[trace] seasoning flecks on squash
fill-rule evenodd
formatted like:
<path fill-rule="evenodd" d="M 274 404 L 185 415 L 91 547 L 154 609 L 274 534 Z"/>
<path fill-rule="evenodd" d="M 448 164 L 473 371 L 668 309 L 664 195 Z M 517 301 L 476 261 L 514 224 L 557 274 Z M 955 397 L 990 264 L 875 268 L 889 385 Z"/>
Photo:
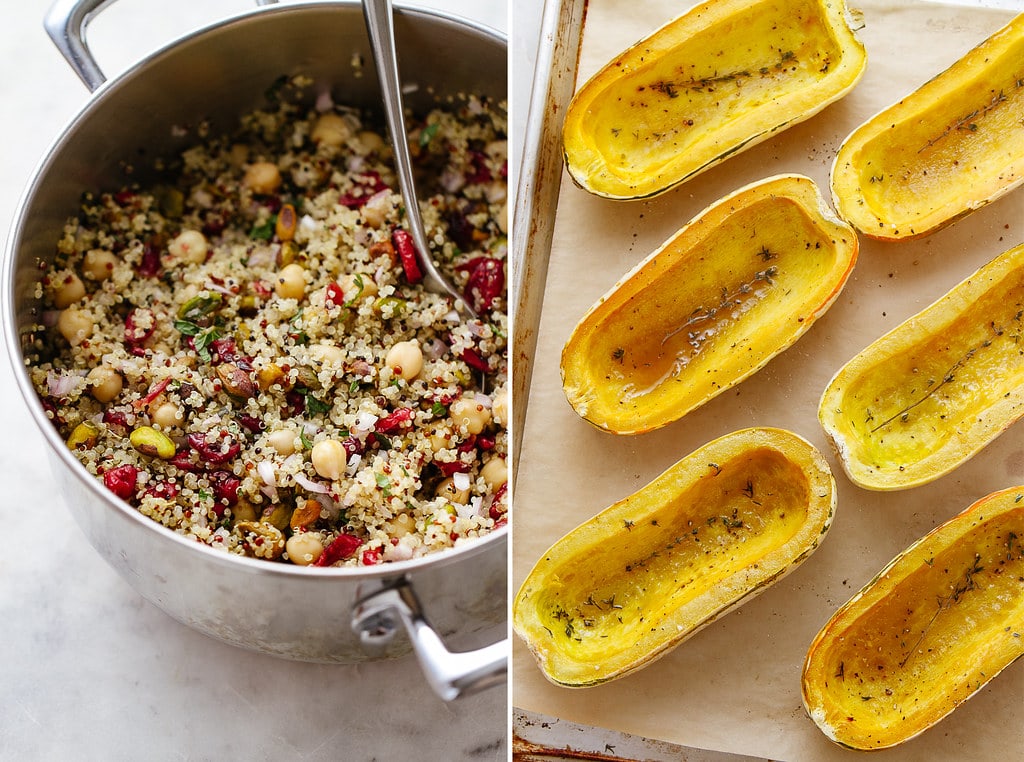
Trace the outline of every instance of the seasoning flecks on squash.
<path fill-rule="evenodd" d="M 864 234 L 884 241 L 922 237 L 997 199 L 1024 182 L 1024 74 L 1024 14 L 1020 15 L 941 73 L 858 127 L 843 142 L 832 167 L 831 188 L 837 211 Z"/>
<path fill-rule="evenodd" d="M 1024 244 L 1002 253 L 925 309 L 868 346 L 836 373 L 819 403 L 819 421 L 835 447 L 846 472 L 856 484 L 872 490 L 897 490 L 924 484 L 946 474 L 968 460 L 1024 414 Z"/>
<path fill-rule="evenodd" d="M 743 380 L 797 340 L 836 299 L 854 266 L 858 243 L 853 229 L 830 214 L 812 180 L 798 175 L 780 175 L 742 188 L 705 210 L 635 268 L 594 305 L 579 322 L 562 351 L 561 370 L 565 396 L 580 416 L 603 430 L 621 434 L 639 433 L 666 425 Z"/>
<path fill-rule="evenodd" d="M 709 0 L 680 16 L 618 56 L 582 86 L 568 108 L 562 133 L 568 171 L 578 185 L 600 196 L 616 199 L 646 198 L 662 192 L 799 121 L 805 120 L 851 90 L 865 69 L 866 53 L 850 26 L 843 0 Z"/>
<path fill-rule="evenodd" d="M 833 742 L 855 749 L 883 749 L 902 743 L 937 723 L 1024 653 L 1024 486 L 989 494 L 902 552 L 834 615 L 813 640 L 803 667 L 802 690 L 804 705 L 810 717 Z"/>
<path fill-rule="evenodd" d="M 623 676 L 652 662 L 710 623 L 784 576 L 814 551 L 829 528 L 835 507 L 834 481 L 825 459 L 805 440 L 783 429 L 753 428 L 723 436 L 690 454 L 636 493 L 612 505 L 559 540 L 541 558 L 522 585 L 513 605 L 515 631 L 526 641 L 550 681 L 572 687 L 591 685 Z"/>

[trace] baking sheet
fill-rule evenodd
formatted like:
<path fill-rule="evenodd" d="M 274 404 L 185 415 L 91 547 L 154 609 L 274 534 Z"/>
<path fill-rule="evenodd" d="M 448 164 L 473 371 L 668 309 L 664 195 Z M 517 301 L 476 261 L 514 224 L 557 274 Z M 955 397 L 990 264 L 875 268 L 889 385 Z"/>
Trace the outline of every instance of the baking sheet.
<path fill-rule="evenodd" d="M 800 668 L 810 640 L 831 614 L 900 550 L 989 491 L 1024 483 L 1024 427 L 1016 425 L 967 464 L 932 484 L 898 493 L 870 493 L 851 484 L 830 450 L 815 417 L 819 396 L 836 369 L 866 345 L 930 303 L 992 257 L 1024 241 L 1024 190 L 1012 193 L 949 228 L 918 241 L 885 244 L 862 238 L 859 261 L 841 297 L 805 336 L 756 375 L 667 428 L 638 437 L 618 438 L 598 431 L 577 417 L 563 397 L 557 368 L 561 348 L 579 317 L 620 277 L 707 205 L 742 185 L 782 172 L 802 172 L 826 189 L 830 164 L 841 139 L 867 118 L 933 76 L 1006 22 L 1011 13 L 913 2 L 859 2 L 865 24 L 859 33 L 868 48 L 869 68 L 853 93 L 819 114 L 654 200 L 622 203 L 594 198 L 562 178 L 545 283 L 533 282 L 526 287 L 545 288 L 519 460 L 513 550 L 513 584 L 516 590 L 535 561 L 555 539 L 613 502 L 635 491 L 682 457 L 717 436 L 751 425 L 783 426 L 803 435 L 826 454 L 836 475 L 840 501 L 833 527 L 820 549 L 791 575 L 641 672 L 601 686 L 575 691 L 547 683 L 524 645 L 516 638 L 513 655 L 513 702 L 516 708 L 691 747 L 784 760 L 840 760 L 852 755 L 832 745 L 804 714 L 800 698 Z M 894 749 L 873 754 L 878 760 L 986 760 L 1018 758 L 1024 725 L 1024 663 L 1018 661 L 932 730 Z M 580 83 L 620 51 L 694 4 L 661 1 L 589 0 L 578 69 Z"/>

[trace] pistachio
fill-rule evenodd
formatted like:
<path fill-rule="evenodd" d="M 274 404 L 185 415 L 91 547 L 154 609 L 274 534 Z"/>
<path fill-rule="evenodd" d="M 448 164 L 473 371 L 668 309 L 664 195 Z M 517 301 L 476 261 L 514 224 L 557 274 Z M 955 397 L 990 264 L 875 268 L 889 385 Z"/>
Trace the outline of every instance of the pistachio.
<path fill-rule="evenodd" d="M 240 522 L 255 522 L 257 515 L 257 508 L 247 499 L 240 496 L 235 505 L 231 508 L 233 519 L 233 526 L 237 526 Z"/>
<path fill-rule="evenodd" d="M 280 531 L 284 531 L 290 524 L 290 520 L 294 509 L 289 505 L 282 503 L 278 503 L 272 507 L 264 510 L 262 521 L 273 526 Z"/>
<path fill-rule="evenodd" d="M 241 539 L 243 548 L 246 555 L 271 560 L 275 560 L 283 554 L 285 546 L 285 538 L 281 530 L 266 521 L 238 521 L 234 527 L 234 532 Z"/>
<path fill-rule="evenodd" d="M 386 318 L 399 318 L 405 315 L 408 303 L 404 300 L 396 297 L 381 297 L 374 302 L 374 309 L 377 313 Z"/>
<path fill-rule="evenodd" d="M 89 420 L 86 420 L 76 426 L 66 441 L 67 446 L 71 449 L 87 449 L 92 447 L 97 441 L 100 431 L 99 426 Z"/>
<path fill-rule="evenodd" d="M 300 260 L 300 248 L 291 240 L 285 240 L 281 245 L 280 249 L 277 256 L 277 265 L 282 268 Z"/>
<path fill-rule="evenodd" d="M 145 455 L 159 457 L 163 459 L 171 459 L 176 453 L 176 447 L 173 441 L 165 434 L 149 426 L 139 426 L 132 431 L 129 438 L 131 443 L 136 450 Z"/>
<path fill-rule="evenodd" d="M 297 227 L 297 218 L 296 211 L 293 205 L 289 204 L 284 204 L 281 208 L 278 214 L 275 226 L 275 232 L 278 238 L 282 241 L 292 241 Z"/>
<path fill-rule="evenodd" d="M 308 499 L 298 506 L 292 514 L 290 520 L 290 526 L 293 532 L 297 531 L 301 529 L 306 529 L 316 522 L 320 518 L 321 507 L 319 502 L 312 499 Z"/>
<path fill-rule="evenodd" d="M 233 363 L 226 362 L 217 366 L 216 371 L 225 391 L 232 396 L 246 399 L 255 396 L 257 388 L 248 372 Z"/>
<path fill-rule="evenodd" d="M 284 370 L 275 363 L 271 363 L 266 366 L 256 371 L 256 379 L 260 390 L 265 391 L 272 385 L 283 381 L 286 377 Z"/>

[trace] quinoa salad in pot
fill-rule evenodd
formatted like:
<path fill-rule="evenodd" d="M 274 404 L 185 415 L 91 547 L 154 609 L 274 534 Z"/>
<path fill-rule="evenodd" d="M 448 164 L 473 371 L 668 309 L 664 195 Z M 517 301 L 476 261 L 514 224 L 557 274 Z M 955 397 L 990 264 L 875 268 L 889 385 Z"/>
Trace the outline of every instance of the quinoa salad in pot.
<path fill-rule="evenodd" d="M 507 421 L 507 166 L 505 105 L 467 95 L 407 121 L 431 253 L 418 253 L 403 225 L 403 205 L 384 132 L 364 114 L 321 95 L 313 105 L 298 105 L 308 82 L 295 78 L 277 83 L 265 108 L 246 115 L 233 135 L 214 135 L 206 124 L 195 126 L 197 144 L 157 168 L 157 181 L 83 195 L 80 214 L 65 225 L 53 265 L 41 265 L 39 325 L 26 352 L 30 375 L 48 417 L 85 468 L 113 494 L 171 531 L 232 554 L 306 566 L 365 566 L 413 558 L 479 538 L 507 522 Z M 471 318 L 462 301 L 424 289 L 418 256 L 431 256 L 480 317 Z"/>

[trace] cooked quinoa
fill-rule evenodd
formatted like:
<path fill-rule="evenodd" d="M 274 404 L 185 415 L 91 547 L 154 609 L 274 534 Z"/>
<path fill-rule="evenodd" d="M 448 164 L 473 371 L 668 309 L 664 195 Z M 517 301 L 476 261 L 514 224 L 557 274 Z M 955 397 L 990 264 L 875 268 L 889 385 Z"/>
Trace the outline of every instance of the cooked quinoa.
<path fill-rule="evenodd" d="M 366 565 L 407 559 L 470 541 L 506 522 L 507 505 L 506 126 L 503 105 L 466 96 L 407 123 L 417 165 L 420 204 L 434 259 L 481 317 L 471 320 L 462 302 L 423 289 L 385 134 L 363 115 L 321 96 L 313 107 L 282 96 L 242 119 L 236 135 L 212 135 L 200 127 L 197 144 L 160 169 L 160 182 L 84 196 L 79 216 L 69 221 L 38 287 L 43 319 L 29 363 L 33 382 L 53 423 L 85 468 L 121 499 L 170 530 L 226 552 L 301 565 Z M 283 90 L 302 89 L 296 79 Z"/>

